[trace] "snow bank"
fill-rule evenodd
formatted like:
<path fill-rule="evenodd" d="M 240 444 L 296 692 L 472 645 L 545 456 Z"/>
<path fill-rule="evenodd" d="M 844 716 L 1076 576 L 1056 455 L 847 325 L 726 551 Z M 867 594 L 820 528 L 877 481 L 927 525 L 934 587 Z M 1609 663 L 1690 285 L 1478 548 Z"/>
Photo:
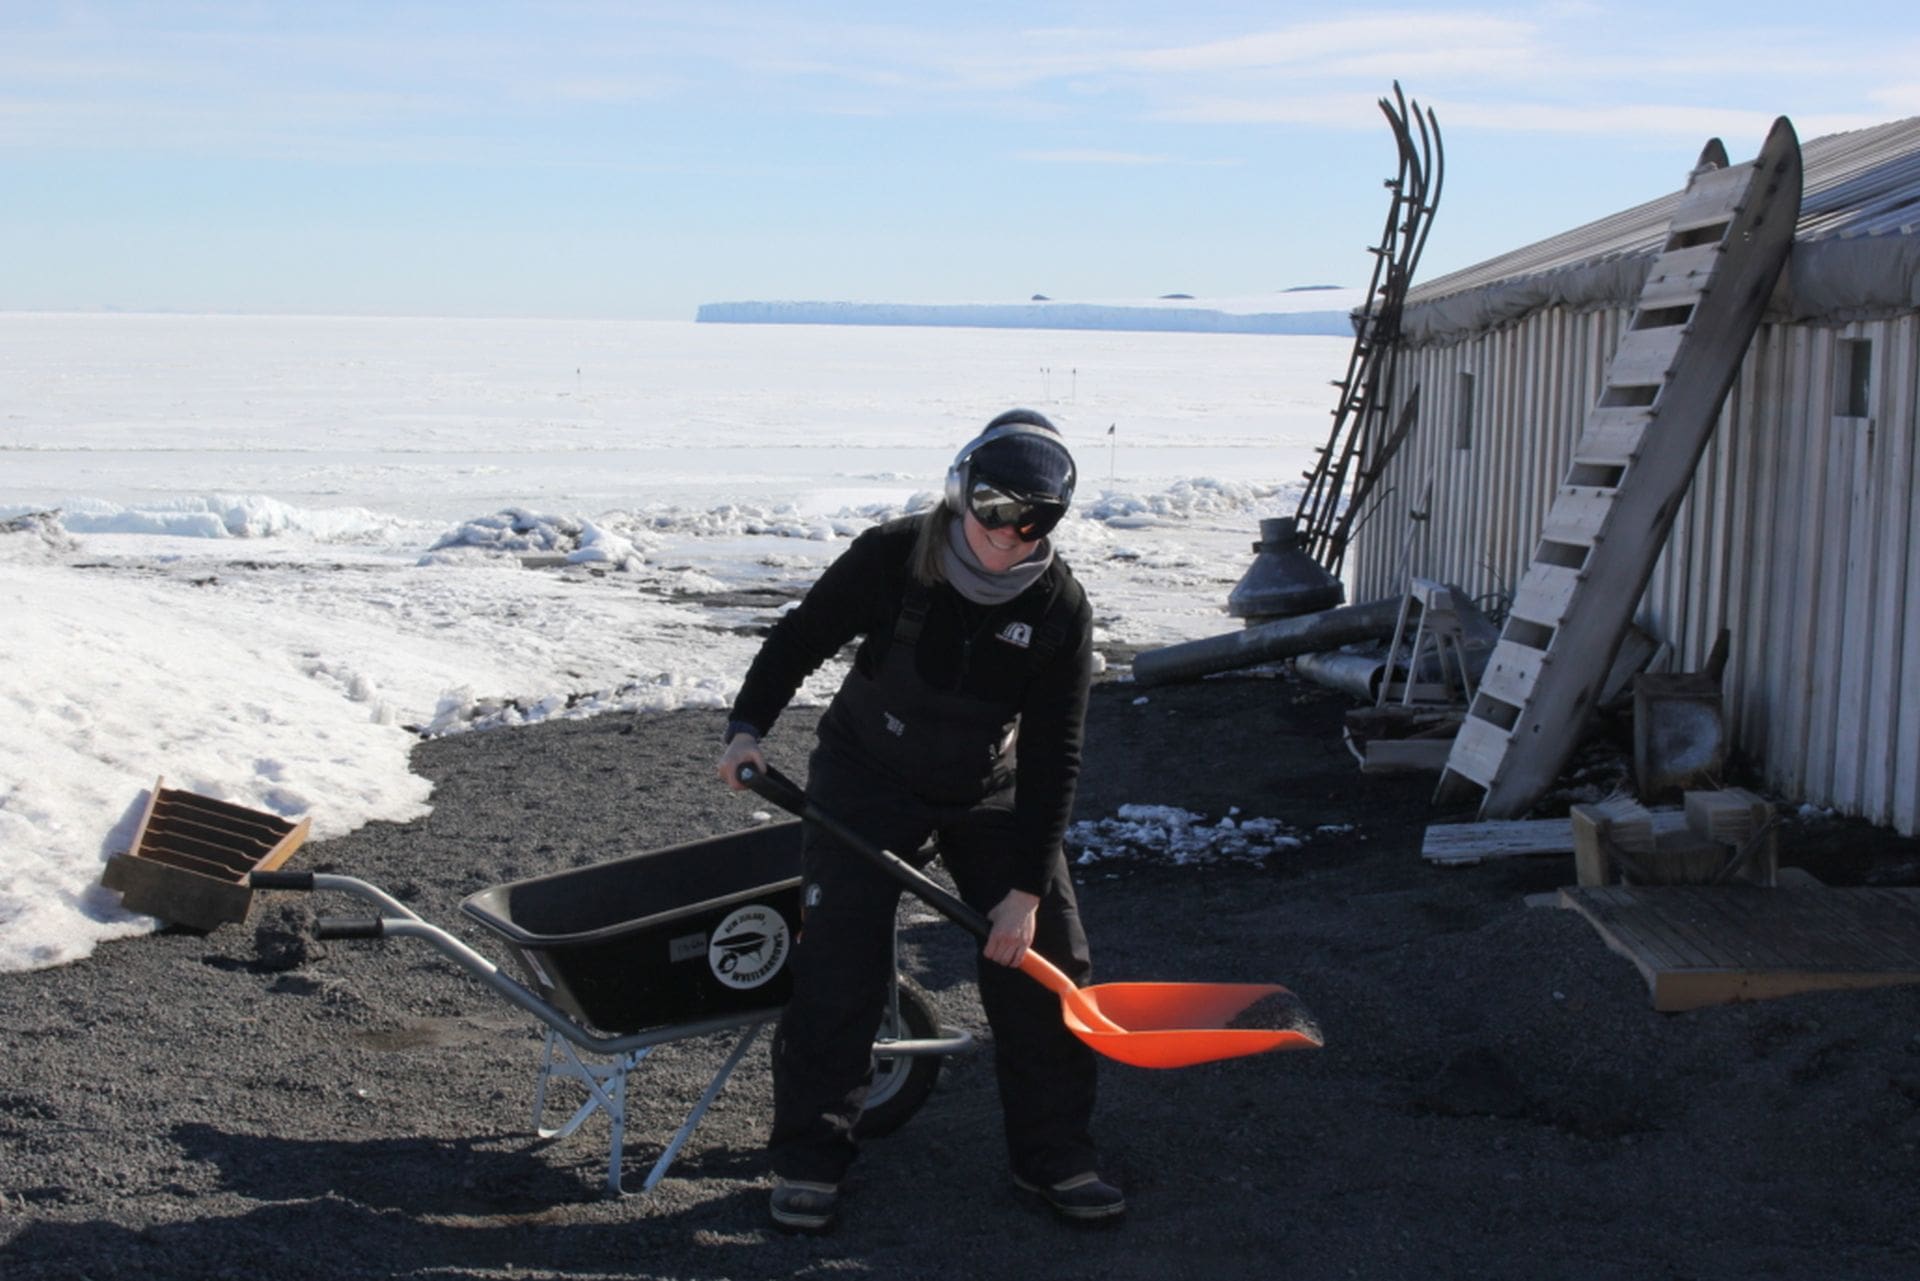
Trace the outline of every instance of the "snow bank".
<path fill-rule="evenodd" d="M 553 516 L 538 514 L 522 508 L 510 508 L 494 514 L 468 520 L 432 543 L 420 564 L 446 563 L 441 554 L 451 550 L 476 549 L 497 554 L 557 556 L 570 564 L 598 564 L 620 569 L 638 569 L 645 559 L 633 541 L 591 520 L 567 515 Z"/>
<path fill-rule="evenodd" d="M 64 529 L 73 534 L 136 535 L 215 539 L 268 539 L 297 533 L 318 542 L 387 543 L 410 532 L 413 523 L 361 507 L 299 508 L 263 495 L 215 494 L 127 505 L 99 498 L 69 498 L 57 511 Z M 0 508 L 0 519 L 32 515 L 25 507 Z"/>
<path fill-rule="evenodd" d="M 145 795 L 154 781 L 291 818 L 312 813 L 315 839 L 343 834 L 374 818 L 403 822 L 426 812 L 430 783 L 409 770 L 410 735 L 300 661 L 312 638 L 284 611 L 231 606 L 218 613 L 186 608 L 176 585 L 68 571 L 52 591 L 44 570 L 0 562 L 0 613 L 8 618 L 9 677 L 3 703 L 9 731 L 0 759 L 0 846 L 10 853 L 0 872 L 0 972 L 56 964 L 87 954 L 97 940 L 151 929 L 151 921 L 125 912 L 98 883 L 105 858 L 130 846 Z"/>

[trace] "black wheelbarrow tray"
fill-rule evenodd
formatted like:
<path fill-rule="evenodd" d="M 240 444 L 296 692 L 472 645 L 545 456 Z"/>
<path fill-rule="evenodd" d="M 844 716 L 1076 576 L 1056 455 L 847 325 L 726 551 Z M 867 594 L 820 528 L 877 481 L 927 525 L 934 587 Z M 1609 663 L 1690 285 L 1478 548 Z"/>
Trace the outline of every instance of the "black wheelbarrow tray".
<path fill-rule="evenodd" d="M 521 975 L 517 977 L 366 880 L 328 873 L 261 871 L 248 877 L 253 890 L 338 891 L 376 906 L 376 916 L 320 918 L 316 938 L 409 938 L 425 942 L 546 1027 L 545 1048 L 534 1091 L 533 1126 L 542 1139 L 570 1136 L 596 1111 L 607 1112 L 611 1130 L 607 1187 L 621 1193 L 627 1077 L 654 1048 L 672 1041 L 736 1030 L 739 1037 L 643 1183 L 650 1190 L 664 1175 L 763 1026 L 777 1018 L 792 989 L 787 962 L 800 924 L 800 822 L 783 822 L 484 889 L 461 902 L 462 912 L 504 944 Z M 926 1099 L 938 1076 L 941 1056 L 968 1048 L 968 1032 L 944 1032 L 925 992 L 897 976 L 876 1044 L 874 1079 L 858 1133 L 873 1138 L 904 1125 Z M 551 1129 L 544 1124 L 549 1082 L 555 1077 L 579 1082 L 588 1096 L 567 1122 Z"/>

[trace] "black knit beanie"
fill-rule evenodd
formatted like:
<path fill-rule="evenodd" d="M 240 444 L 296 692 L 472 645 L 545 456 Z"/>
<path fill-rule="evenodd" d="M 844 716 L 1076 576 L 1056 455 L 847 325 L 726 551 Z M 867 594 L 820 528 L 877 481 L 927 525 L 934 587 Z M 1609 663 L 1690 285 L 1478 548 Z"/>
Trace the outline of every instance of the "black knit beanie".
<path fill-rule="evenodd" d="M 974 452 L 970 461 L 971 479 L 984 480 L 1021 496 L 1065 502 L 1071 501 L 1075 471 L 1073 460 L 1051 423 L 1033 411 L 1011 411 L 996 418 L 989 428 L 1011 422 L 1023 422 L 1046 429 L 1051 435 L 1023 433 L 993 439 Z"/>

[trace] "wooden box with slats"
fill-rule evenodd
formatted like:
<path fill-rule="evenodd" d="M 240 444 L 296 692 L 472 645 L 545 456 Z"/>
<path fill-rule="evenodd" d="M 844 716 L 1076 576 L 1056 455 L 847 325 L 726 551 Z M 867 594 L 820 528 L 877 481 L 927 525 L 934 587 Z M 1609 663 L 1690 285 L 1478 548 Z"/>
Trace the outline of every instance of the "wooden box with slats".
<path fill-rule="evenodd" d="M 287 861 L 307 837 L 311 819 L 293 821 L 187 791 L 165 788 L 163 778 L 156 780 L 130 851 L 110 857 L 101 884 L 120 893 L 127 909 L 202 931 L 245 919 L 251 904 L 250 871 L 276 869 Z"/>

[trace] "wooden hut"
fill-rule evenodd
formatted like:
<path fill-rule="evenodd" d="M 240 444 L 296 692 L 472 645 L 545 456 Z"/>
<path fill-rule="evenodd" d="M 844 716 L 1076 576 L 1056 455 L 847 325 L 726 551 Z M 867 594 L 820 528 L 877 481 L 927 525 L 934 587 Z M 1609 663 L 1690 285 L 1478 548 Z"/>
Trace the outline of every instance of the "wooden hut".
<path fill-rule="evenodd" d="M 1789 263 L 1725 405 L 1634 620 L 1671 647 L 1675 670 L 1699 669 L 1723 627 L 1732 637 L 1723 682 L 1726 737 L 1779 794 L 1920 834 L 1920 342 L 1920 117 L 1805 142 L 1805 191 Z M 1399 596 L 1410 572 L 1463 586 L 1475 597 L 1509 595 L 1519 581 L 1680 196 L 1687 166 L 1681 158 L 1675 193 L 1417 287 L 1408 297 L 1396 385 L 1401 400 L 1418 395 L 1414 427 L 1386 465 L 1350 551 L 1353 599 Z"/>

